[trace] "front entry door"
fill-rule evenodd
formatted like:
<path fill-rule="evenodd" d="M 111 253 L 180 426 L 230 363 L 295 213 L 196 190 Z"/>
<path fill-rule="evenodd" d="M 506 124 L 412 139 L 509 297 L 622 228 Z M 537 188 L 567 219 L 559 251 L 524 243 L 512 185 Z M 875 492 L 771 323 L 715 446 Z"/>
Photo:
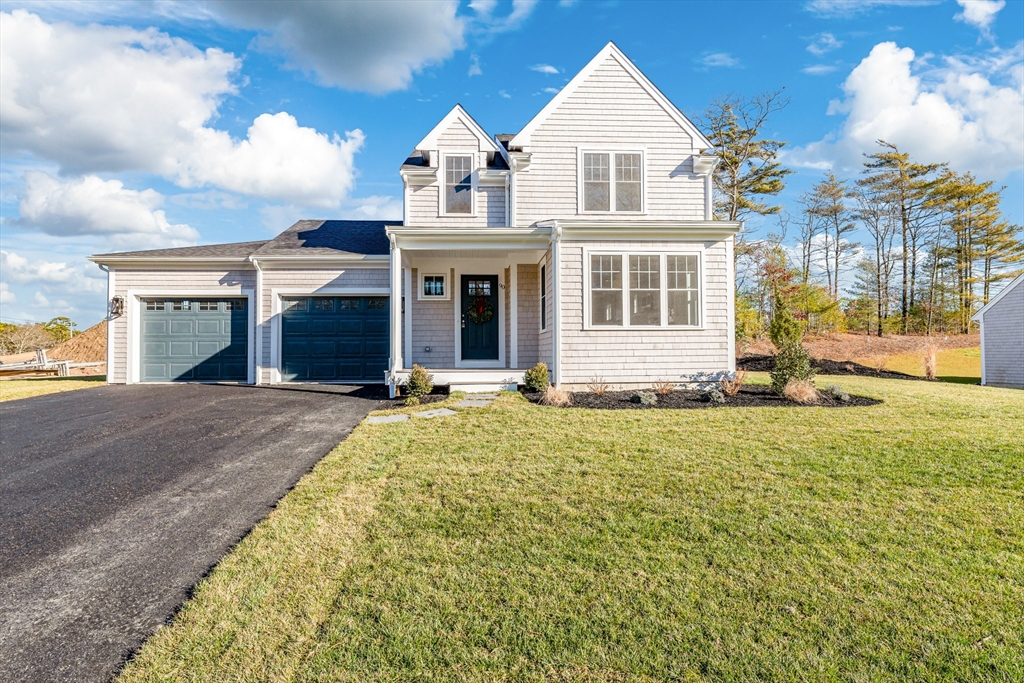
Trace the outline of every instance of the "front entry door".
<path fill-rule="evenodd" d="M 462 360 L 499 360 L 499 340 L 498 279 L 496 275 L 462 275 L 461 290 L 461 346 Z"/>

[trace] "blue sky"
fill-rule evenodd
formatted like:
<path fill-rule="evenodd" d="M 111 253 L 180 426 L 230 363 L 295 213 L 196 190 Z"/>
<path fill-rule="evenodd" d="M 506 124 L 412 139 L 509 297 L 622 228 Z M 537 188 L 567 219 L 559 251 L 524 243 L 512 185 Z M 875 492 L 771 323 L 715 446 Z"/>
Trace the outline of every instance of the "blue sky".
<path fill-rule="evenodd" d="M 301 217 L 390 218 L 401 217 L 399 165 L 413 146 L 456 103 L 460 103 L 491 133 L 517 132 L 608 40 L 613 40 L 686 115 L 698 115 L 716 96 L 747 96 L 784 87 L 791 103 L 771 121 L 770 136 L 789 142 L 784 160 L 795 171 L 781 200 L 788 207 L 830 166 L 847 177 L 857 175 L 861 156 L 878 136 L 896 142 L 922 161 L 945 161 L 1007 186 L 1003 209 L 1014 223 L 1024 222 L 1024 5 L 1017 1 L 811 0 L 807 2 L 510 2 L 475 0 L 470 3 L 102 2 L 4 3 L 0 40 L 0 317 L 43 321 L 63 313 L 86 327 L 103 317 L 105 278 L 84 256 L 104 251 L 261 239 L 273 236 Z M 755 232 L 774 228 L 772 220 L 752 223 Z"/>

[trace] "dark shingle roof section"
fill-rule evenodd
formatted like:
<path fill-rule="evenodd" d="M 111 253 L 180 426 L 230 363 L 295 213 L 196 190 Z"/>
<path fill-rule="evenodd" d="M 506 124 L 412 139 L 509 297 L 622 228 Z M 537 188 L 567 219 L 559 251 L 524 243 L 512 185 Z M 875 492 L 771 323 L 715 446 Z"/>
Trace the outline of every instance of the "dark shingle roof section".
<path fill-rule="evenodd" d="M 427 162 L 419 150 L 413 150 L 401 166 L 401 170 L 412 170 L 428 168 Z M 499 153 L 488 153 L 488 159 L 487 168 L 494 170 L 507 170 L 509 167 L 503 155 Z M 505 141 L 501 145 L 506 146 Z"/>
<path fill-rule="evenodd" d="M 247 257 L 266 244 L 267 240 L 206 245 L 186 247 L 122 252 L 103 254 L 99 256 L 151 258 L 157 259 L 162 258 L 243 258 Z"/>
<path fill-rule="evenodd" d="M 255 256 L 269 256 L 340 255 L 344 254 L 363 255 L 387 255 L 390 251 L 390 245 L 385 230 L 386 226 L 401 226 L 403 221 L 307 220 L 301 220 L 257 250 Z"/>

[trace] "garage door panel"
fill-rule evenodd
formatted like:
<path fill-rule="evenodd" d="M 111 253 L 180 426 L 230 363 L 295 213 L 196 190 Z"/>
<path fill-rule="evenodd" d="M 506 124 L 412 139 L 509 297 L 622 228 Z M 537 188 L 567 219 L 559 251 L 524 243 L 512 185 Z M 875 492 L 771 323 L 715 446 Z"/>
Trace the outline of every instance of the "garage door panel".
<path fill-rule="evenodd" d="M 232 298 L 190 300 L 187 306 L 181 298 L 144 302 L 141 313 L 142 330 L 140 368 L 142 381 L 246 381 L 248 374 L 248 319 L 243 299 Z"/>
<path fill-rule="evenodd" d="M 285 297 L 282 316 L 282 350 L 281 363 L 283 379 L 294 381 L 382 381 L 388 358 L 388 322 L 387 297 L 317 297 Z"/>

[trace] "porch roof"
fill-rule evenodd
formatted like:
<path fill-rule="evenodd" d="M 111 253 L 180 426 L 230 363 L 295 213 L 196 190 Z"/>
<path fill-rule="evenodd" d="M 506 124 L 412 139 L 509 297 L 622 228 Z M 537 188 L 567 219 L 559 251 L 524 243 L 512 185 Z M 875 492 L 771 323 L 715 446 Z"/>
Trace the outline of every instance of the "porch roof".
<path fill-rule="evenodd" d="M 476 227 L 390 226 L 385 230 L 388 236 L 397 248 L 411 250 L 447 250 L 472 251 L 487 250 L 501 252 L 523 250 L 545 249 L 550 245 L 552 232 L 551 226 L 534 226 L 525 227 Z"/>

